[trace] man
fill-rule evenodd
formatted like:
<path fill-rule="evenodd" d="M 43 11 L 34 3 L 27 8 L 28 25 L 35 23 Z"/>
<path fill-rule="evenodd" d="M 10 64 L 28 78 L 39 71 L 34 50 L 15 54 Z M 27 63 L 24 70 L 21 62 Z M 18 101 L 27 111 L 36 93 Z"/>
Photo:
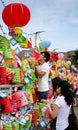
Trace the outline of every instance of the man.
<path fill-rule="evenodd" d="M 48 80 L 50 68 L 48 61 L 50 60 L 50 56 L 49 52 L 45 51 L 46 52 L 41 52 L 41 53 L 38 60 L 39 61 L 39 65 L 35 67 L 35 73 L 38 78 L 38 91 L 37 95 L 38 93 L 38 99 L 40 103 L 41 99 L 47 99 L 49 92 L 49 85 Z"/>

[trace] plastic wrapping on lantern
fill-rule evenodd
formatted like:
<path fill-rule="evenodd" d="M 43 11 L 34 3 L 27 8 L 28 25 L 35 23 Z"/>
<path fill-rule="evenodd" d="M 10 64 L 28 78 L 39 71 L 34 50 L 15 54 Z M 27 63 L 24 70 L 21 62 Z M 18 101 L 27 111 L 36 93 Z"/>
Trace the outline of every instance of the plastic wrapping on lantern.
<path fill-rule="evenodd" d="M 28 39 L 28 48 L 32 48 L 32 44 Z"/>
<path fill-rule="evenodd" d="M 32 116 L 32 123 L 35 125 L 37 125 L 37 114 L 36 110 L 31 110 L 30 113 Z"/>
<path fill-rule="evenodd" d="M 47 123 L 48 124 L 51 119 L 51 117 L 50 113 L 48 109 L 48 107 L 44 107 L 42 111 L 43 111 L 43 116 L 45 119 L 45 120 Z"/>
<path fill-rule="evenodd" d="M 35 65 L 35 59 L 33 57 L 29 57 L 28 59 L 28 63 L 29 63 L 31 69 L 34 69 Z"/>
<path fill-rule="evenodd" d="M 18 42 L 13 38 L 10 39 L 11 46 L 11 50 L 12 48 L 11 53 L 13 49 L 14 53 L 14 54 L 12 53 L 15 58 L 15 52 L 14 50 L 17 48 L 18 44 Z"/>
<path fill-rule="evenodd" d="M 27 114 L 25 117 L 21 117 L 19 120 L 19 130 L 25 130 L 30 128 L 32 119 L 32 115 L 31 114 Z"/>
<path fill-rule="evenodd" d="M 3 130 L 3 126 L 4 124 L 3 120 L 0 120 L 0 130 Z"/>
<path fill-rule="evenodd" d="M 28 48 L 28 39 L 26 37 L 25 40 L 20 42 L 19 44 L 21 48 Z"/>
<path fill-rule="evenodd" d="M 16 100 L 12 100 L 11 98 L 11 104 L 13 109 L 12 113 L 15 114 L 17 111 L 17 105 Z"/>
<path fill-rule="evenodd" d="M 8 67 L 12 67 L 13 65 L 14 59 L 12 58 L 9 58 L 5 59 L 6 64 Z"/>
<path fill-rule="evenodd" d="M 12 69 L 13 71 L 12 83 L 20 83 L 21 82 L 20 75 L 20 68 L 14 68 Z"/>
<path fill-rule="evenodd" d="M 13 112 L 13 110 L 10 99 L 9 97 L 5 97 L 5 98 L 0 99 L 1 104 L 2 102 L 3 108 L 2 113 L 7 113 L 5 114 Z"/>
<path fill-rule="evenodd" d="M 26 90 L 26 91 L 28 95 L 28 102 L 29 104 L 33 104 L 33 98 L 31 90 Z"/>
<path fill-rule="evenodd" d="M 39 43 L 39 52 L 41 52 L 45 51 L 45 48 L 41 45 L 43 44 Z"/>
<path fill-rule="evenodd" d="M 4 92 L 0 91 L 0 98 L 4 98 L 8 96 L 8 94 Z M 1 105 L 1 104 L 0 103 L 0 105 Z"/>
<path fill-rule="evenodd" d="M 32 115 L 30 114 L 25 115 L 29 117 L 29 119 L 27 121 L 25 127 L 24 125 L 24 129 L 29 129 L 31 125 L 32 121 Z"/>
<path fill-rule="evenodd" d="M 37 98 L 37 96 L 34 88 L 32 88 L 31 91 L 33 99 L 33 103 L 36 104 Z"/>
<path fill-rule="evenodd" d="M 0 83 L 5 84 L 6 84 L 6 67 L 4 66 L 0 66 Z"/>
<path fill-rule="evenodd" d="M 21 109 L 20 107 L 20 111 L 21 115 L 25 116 L 27 113 L 27 107 L 29 106 L 23 106 Z"/>
<path fill-rule="evenodd" d="M 12 122 L 12 130 L 19 130 L 19 124 L 17 120 L 16 120 Z"/>
<path fill-rule="evenodd" d="M 22 70 L 20 70 L 20 79 L 22 84 L 24 81 L 23 82 L 24 78 L 24 74 Z"/>
<path fill-rule="evenodd" d="M 34 72 L 29 73 L 31 74 L 27 74 L 27 77 L 34 82 L 34 81 L 38 80 L 37 79 L 35 75 Z"/>
<path fill-rule="evenodd" d="M 36 51 L 35 50 L 32 54 L 32 57 L 36 58 L 35 59 L 36 62 L 39 57 L 39 53 Z"/>
<path fill-rule="evenodd" d="M 4 122 L 3 130 L 12 130 L 12 125 L 10 124 L 5 124 Z"/>
<path fill-rule="evenodd" d="M 30 67 L 27 60 L 25 59 L 23 60 L 22 61 L 22 69 L 24 72 L 28 70 L 29 67 L 30 69 Z"/>
<path fill-rule="evenodd" d="M 20 90 L 19 91 L 14 93 L 13 95 L 12 93 L 12 100 L 16 100 L 17 106 L 18 110 L 19 109 L 28 104 L 28 95 L 24 92 Z"/>
<path fill-rule="evenodd" d="M 15 41 L 19 42 L 19 44 L 21 44 L 25 43 L 26 39 L 22 34 L 18 35 L 17 35 L 13 37 Z"/>
<path fill-rule="evenodd" d="M 10 43 L 6 44 L 8 43 L 4 44 L 4 55 L 5 59 L 9 58 L 13 58 L 13 56 L 11 52 L 11 50 Z"/>
<path fill-rule="evenodd" d="M 12 72 L 8 72 L 10 73 L 6 74 L 6 83 L 9 84 L 12 82 L 12 77 L 13 73 Z"/>
<path fill-rule="evenodd" d="M 19 55 L 22 49 L 21 49 L 19 45 L 18 45 L 15 50 L 17 57 Z"/>

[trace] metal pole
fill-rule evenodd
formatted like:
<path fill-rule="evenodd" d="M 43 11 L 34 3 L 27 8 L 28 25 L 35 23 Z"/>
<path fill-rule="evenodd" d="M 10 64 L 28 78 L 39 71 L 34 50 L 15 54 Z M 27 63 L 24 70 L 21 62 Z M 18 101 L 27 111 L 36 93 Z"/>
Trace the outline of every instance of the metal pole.
<path fill-rule="evenodd" d="M 34 47 L 36 50 L 37 46 L 37 33 L 34 33 Z"/>

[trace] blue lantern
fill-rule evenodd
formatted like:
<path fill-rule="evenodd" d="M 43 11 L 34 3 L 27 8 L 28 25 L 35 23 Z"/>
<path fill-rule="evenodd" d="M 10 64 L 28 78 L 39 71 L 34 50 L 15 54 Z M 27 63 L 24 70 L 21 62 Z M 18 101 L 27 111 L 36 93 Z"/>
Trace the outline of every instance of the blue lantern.
<path fill-rule="evenodd" d="M 42 41 L 41 43 L 44 48 L 46 48 L 50 47 L 51 43 L 51 42 L 47 40 L 48 41 Z"/>
<path fill-rule="evenodd" d="M 71 61 L 67 61 L 67 63 L 66 61 L 67 65 L 71 66 Z"/>

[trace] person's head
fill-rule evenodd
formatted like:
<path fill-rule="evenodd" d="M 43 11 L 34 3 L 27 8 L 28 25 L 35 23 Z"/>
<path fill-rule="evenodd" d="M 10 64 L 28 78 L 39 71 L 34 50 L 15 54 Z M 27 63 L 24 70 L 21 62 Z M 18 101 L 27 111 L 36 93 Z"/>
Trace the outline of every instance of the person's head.
<path fill-rule="evenodd" d="M 61 81 L 62 79 L 60 77 L 56 77 L 52 79 L 52 82 L 53 92 L 57 91 L 56 90 L 56 89 Z"/>
<path fill-rule="evenodd" d="M 43 52 L 41 52 L 39 57 L 39 61 L 49 62 L 48 61 L 50 60 L 50 56 L 49 52 L 45 51 Z"/>
<path fill-rule="evenodd" d="M 65 97 L 65 100 L 69 106 L 70 105 L 73 103 L 73 96 L 71 88 L 71 84 L 67 81 L 65 80 L 61 80 L 61 82 L 59 82 L 58 87 L 56 89 L 57 92 Z"/>

